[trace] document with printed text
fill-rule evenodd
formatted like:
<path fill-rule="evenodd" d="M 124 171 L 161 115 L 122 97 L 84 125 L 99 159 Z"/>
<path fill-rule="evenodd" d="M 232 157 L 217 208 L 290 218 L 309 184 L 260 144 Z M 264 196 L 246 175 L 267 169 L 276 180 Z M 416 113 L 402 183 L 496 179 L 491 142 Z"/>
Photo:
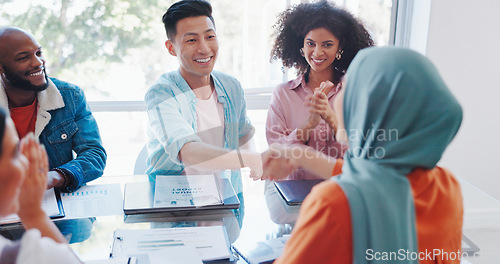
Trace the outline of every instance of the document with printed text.
<path fill-rule="evenodd" d="M 140 230 L 135 230 L 117 229 L 114 234 L 114 240 L 111 254 L 113 258 L 127 257 L 145 254 L 156 253 L 163 249 L 167 249 L 179 246 L 187 246 L 195 249 L 200 259 L 204 261 L 227 259 L 231 258 L 230 246 L 226 231 L 223 226 L 205 226 L 203 227 L 167 228 L 163 228 Z"/>
<path fill-rule="evenodd" d="M 173 176 L 157 176 L 154 195 L 154 207 L 199 207 L 209 205 L 223 204 L 223 200 L 221 196 L 217 180 L 215 175 L 183 175 Z"/>
<path fill-rule="evenodd" d="M 46 191 L 43 198 L 42 203 L 42 208 L 50 218 L 59 218 L 64 216 L 64 211 L 63 207 L 59 193 L 52 188 Z M 17 214 L 12 214 L 0 219 L 0 225 L 20 223 L 20 219 Z"/>

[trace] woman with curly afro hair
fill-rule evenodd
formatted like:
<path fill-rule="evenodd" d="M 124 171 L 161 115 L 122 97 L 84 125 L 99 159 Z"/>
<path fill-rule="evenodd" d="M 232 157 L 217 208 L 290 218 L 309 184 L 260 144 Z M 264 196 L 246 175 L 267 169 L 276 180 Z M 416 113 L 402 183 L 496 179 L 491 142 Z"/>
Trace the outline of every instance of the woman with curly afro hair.
<path fill-rule="evenodd" d="M 293 67 L 297 69 L 299 75 L 296 79 L 279 85 L 274 91 L 267 118 L 266 133 L 268 143 L 305 144 L 329 156 L 341 158 L 346 149 L 334 139 L 335 123 L 333 112 L 333 100 L 335 96 L 341 89 L 341 80 L 352 60 L 359 50 L 373 45 L 374 43 L 370 35 L 361 23 L 350 13 L 326 1 L 320 1 L 316 3 L 305 3 L 291 8 L 281 14 L 276 25 L 276 37 L 272 53 L 272 60 L 281 59 L 284 66 L 289 68 Z M 314 176 L 305 175 L 303 171 L 298 171 L 290 178 L 309 178 Z"/>
<path fill-rule="evenodd" d="M 341 158 L 346 148 L 334 139 L 336 123 L 333 112 L 333 99 L 342 87 L 341 80 L 352 60 L 359 51 L 374 44 L 370 35 L 361 23 L 350 13 L 327 1 L 320 1 L 315 3 L 304 3 L 291 8 L 280 14 L 279 19 L 275 26 L 276 30 L 276 38 L 271 54 L 273 60 L 280 59 L 285 67 L 297 69 L 299 75 L 296 79 L 279 85 L 274 91 L 267 118 L 266 133 L 268 143 L 304 144 L 334 158 Z M 289 179 L 320 178 L 299 170 L 290 175 Z"/>

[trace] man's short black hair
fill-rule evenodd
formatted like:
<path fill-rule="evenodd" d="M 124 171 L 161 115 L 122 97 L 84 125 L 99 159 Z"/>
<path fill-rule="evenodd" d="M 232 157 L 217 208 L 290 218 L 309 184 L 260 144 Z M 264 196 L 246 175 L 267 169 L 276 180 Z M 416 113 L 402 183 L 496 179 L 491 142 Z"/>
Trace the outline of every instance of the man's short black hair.
<path fill-rule="evenodd" d="M 169 40 L 174 40 L 176 33 L 176 25 L 178 21 L 185 18 L 192 17 L 205 16 L 209 17 L 212 22 L 215 26 L 214 20 L 212 16 L 212 8 L 211 4 L 206 1 L 202 0 L 183 0 L 172 4 L 164 15 L 163 14 L 162 20 L 164 24 L 167 36 Z"/>

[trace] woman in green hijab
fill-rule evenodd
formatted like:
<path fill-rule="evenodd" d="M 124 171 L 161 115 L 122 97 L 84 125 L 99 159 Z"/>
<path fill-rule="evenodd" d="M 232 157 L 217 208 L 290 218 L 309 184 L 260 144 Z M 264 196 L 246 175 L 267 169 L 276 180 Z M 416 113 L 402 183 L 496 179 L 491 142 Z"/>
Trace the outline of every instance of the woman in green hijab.
<path fill-rule="evenodd" d="M 391 47 L 380 48 L 368 48 L 360 52 L 353 61 L 346 74 L 345 90 L 336 97 L 337 139 L 348 143 L 349 148 L 344 158 L 341 175 L 316 186 L 305 200 L 291 238 L 277 263 L 459 263 L 463 209 L 460 187 L 454 176 L 448 170 L 435 166 L 457 132 L 462 120 L 462 109 L 439 75 L 437 70 L 427 58 L 411 50 Z M 299 146 L 281 146 L 272 146 L 273 157 L 265 163 L 267 169 L 265 173 L 275 179 L 280 176 L 271 169 L 284 166 L 278 163 L 294 164 L 321 174 L 326 178 L 334 173 L 335 161 L 312 150 Z"/>

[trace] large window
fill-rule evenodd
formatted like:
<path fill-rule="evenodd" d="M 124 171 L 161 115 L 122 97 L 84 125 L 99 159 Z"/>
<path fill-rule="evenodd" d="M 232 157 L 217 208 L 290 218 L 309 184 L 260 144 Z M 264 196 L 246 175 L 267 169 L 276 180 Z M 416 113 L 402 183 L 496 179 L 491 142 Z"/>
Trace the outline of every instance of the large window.
<path fill-rule="evenodd" d="M 164 45 L 166 37 L 161 19 L 162 15 L 174 1 L 170 0 L 55 0 L 51 1 L 37 0 L 0 1 L 0 24 L 17 26 L 32 32 L 42 45 L 47 61 L 47 68 L 49 75 L 77 84 L 84 89 L 99 124 L 104 144 L 109 156 L 105 175 L 131 174 L 137 155 L 144 144 L 144 133 L 146 121 L 142 100 L 148 88 L 161 74 L 178 68 L 177 59 L 168 54 Z M 256 128 L 257 150 L 264 150 L 266 146 L 264 127 L 268 104 L 273 87 L 284 80 L 295 77 L 294 71 L 283 70 L 280 62 L 269 62 L 276 15 L 289 7 L 305 0 L 212 0 L 220 48 L 216 69 L 230 74 L 239 79 L 246 92 L 250 118 Z M 392 0 L 336 0 L 335 3 L 348 9 L 366 25 L 378 45 L 388 45 L 390 36 Z"/>

